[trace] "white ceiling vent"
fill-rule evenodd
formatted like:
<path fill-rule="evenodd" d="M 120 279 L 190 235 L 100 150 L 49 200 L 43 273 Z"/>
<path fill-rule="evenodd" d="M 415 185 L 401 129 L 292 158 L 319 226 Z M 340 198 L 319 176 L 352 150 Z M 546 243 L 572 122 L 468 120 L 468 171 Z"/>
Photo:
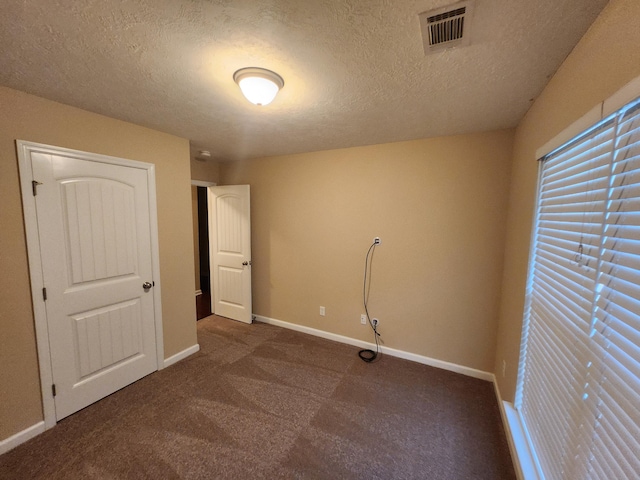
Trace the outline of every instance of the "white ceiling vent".
<path fill-rule="evenodd" d="M 465 1 L 441 8 L 424 12 L 419 15 L 425 54 L 427 54 L 444 49 L 459 46 L 464 46 L 470 44 L 470 35 L 471 17 L 473 6 L 473 2 L 469 1 Z"/>

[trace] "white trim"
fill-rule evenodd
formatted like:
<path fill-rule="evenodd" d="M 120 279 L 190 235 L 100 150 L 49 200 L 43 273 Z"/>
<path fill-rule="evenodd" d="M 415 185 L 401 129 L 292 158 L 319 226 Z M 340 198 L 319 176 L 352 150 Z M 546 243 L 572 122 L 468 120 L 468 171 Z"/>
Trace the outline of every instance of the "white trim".
<path fill-rule="evenodd" d="M 34 292 L 41 292 L 44 285 L 43 279 L 35 197 L 32 194 L 32 183 L 33 175 L 30 158 L 32 152 L 41 152 L 42 154 L 79 157 L 85 160 L 130 167 L 146 170 L 149 189 L 151 250 L 154 287 L 154 306 L 156 341 L 156 360 L 158 369 L 164 368 L 164 355 L 160 274 L 156 195 L 155 182 L 155 166 L 149 163 L 115 157 L 20 140 L 16 140 L 27 248 L 37 348 L 44 421 L 43 425 L 46 430 L 56 425 L 55 404 L 51 389 L 53 378 L 50 354 L 48 327 L 44 302 L 41 295 Z"/>
<path fill-rule="evenodd" d="M 392 356 L 450 371 L 476 378 L 488 381 L 492 381 L 494 377 L 492 373 L 420 355 L 392 348 L 381 346 L 380 349 L 382 353 Z M 273 325 L 297 331 L 337 342 L 351 345 L 362 348 L 375 349 L 375 345 L 371 343 L 345 336 L 317 329 L 259 315 L 254 315 L 254 319 L 259 322 Z"/>
<path fill-rule="evenodd" d="M 1 455 L 26 442 L 36 436 L 44 432 L 46 429 L 44 420 L 37 423 L 1 441 L 0 442 L 0 455 Z"/>
<path fill-rule="evenodd" d="M 148 174 L 149 211 L 150 221 L 150 227 L 152 258 L 152 273 L 154 283 L 153 292 L 156 340 L 156 361 L 158 370 L 162 370 L 164 363 L 164 347 L 163 330 L 160 269 L 159 252 L 159 242 L 156 185 L 155 170 L 155 165 L 146 163 Z"/>
<path fill-rule="evenodd" d="M 193 354 L 194 354 L 200 350 L 199 344 L 196 344 L 164 360 L 163 368 L 166 368 L 188 357 Z"/>
<path fill-rule="evenodd" d="M 531 447 L 524 432 L 524 428 L 521 422 L 519 414 L 512 403 L 502 400 L 498 384 L 494 375 L 493 382 L 494 388 L 500 411 L 514 467 L 518 480 L 543 480 L 544 478 L 540 473 L 536 465 Z"/>
<path fill-rule="evenodd" d="M 191 184 L 192 186 L 203 187 L 216 186 L 218 185 L 214 182 L 203 181 L 197 180 L 191 180 Z"/>
<path fill-rule="evenodd" d="M 19 172 L 22 195 L 23 213 L 25 226 L 32 299 L 40 379 L 41 394 L 43 406 L 44 426 L 46 430 L 56 425 L 55 404 L 51 389 L 53 378 L 50 356 L 48 326 L 46 318 L 46 310 L 43 298 L 34 292 L 41 292 L 44 284 L 42 269 L 35 197 L 30 192 L 33 175 L 30 157 L 31 143 L 20 141 L 16 141 L 19 164 Z"/>
<path fill-rule="evenodd" d="M 626 105 L 640 96 L 640 76 L 632 80 L 608 98 L 594 106 L 591 110 L 567 127 L 537 150 L 536 151 L 536 159 L 539 159 L 560 147 L 601 120 L 607 117 Z"/>
<path fill-rule="evenodd" d="M 537 150 L 536 151 L 536 159 L 540 159 L 554 150 L 565 144 L 578 135 L 597 123 L 602 119 L 602 105 L 598 104 L 577 120 L 567 127 Z"/>
<path fill-rule="evenodd" d="M 535 244 L 537 223 L 536 218 L 536 213 L 538 209 L 540 200 L 537 194 L 531 214 L 532 222 L 532 227 L 530 232 L 529 249 L 527 272 L 527 281 L 525 289 L 525 304 L 522 313 L 522 324 L 521 339 L 524 339 L 528 332 L 529 323 L 526 320 L 526 313 L 529 306 L 529 294 L 531 287 L 532 280 L 531 275 L 533 268 L 534 250 L 533 245 Z M 515 407 L 521 407 L 521 386 L 523 385 L 524 365 L 525 359 L 524 344 L 522 344 L 519 353 L 518 368 L 516 380 L 516 389 L 514 403 Z M 543 162 L 538 162 L 537 166 L 538 170 L 536 188 L 536 192 L 539 192 L 542 180 L 542 170 Z"/>
<path fill-rule="evenodd" d="M 602 114 L 602 118 L 607 117 L 620 109 L 640 96 L 640 77 L 637 77 L 631 81 L 610 97 L 603 102 Z"/>
<path fill-rule="evenodd" d="M 200 289 L 199 289 L 195 291 L 195 296 L 199 296 L 203 294 L 202 290 Z"/>

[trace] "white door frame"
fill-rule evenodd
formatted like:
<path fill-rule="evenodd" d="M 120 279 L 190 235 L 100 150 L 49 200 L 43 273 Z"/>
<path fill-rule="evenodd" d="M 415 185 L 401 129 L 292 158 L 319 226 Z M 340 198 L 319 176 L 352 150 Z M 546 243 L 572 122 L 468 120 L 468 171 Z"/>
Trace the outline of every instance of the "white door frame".
<path fill-rule="evenodd" d="M 47 154 L 78 157 L 84 160 L 143 169 L 147 171 L 149 202 L 152 267 L 152 275 L 154 283 L 154 305 L 156 340 L 156 351 L 158 370 L 164 368 L 164 357 L 159 252 L 157 214 L 157 204 L 155 184 L 155 164 L 85 152 L 26 141 L 16 140 L 17 148 L 25 227 L 31 289 L 39 367 L 45 429 L 52 428 L 56 423 L 55 405 L 51 387 L 53 379 L 45 304 L 41 293 L 44 287 L 35 197 L 33 195 L 31 153 L 36 152 Z"/>
<path fill-rule="evenodd" d="M 203 187 L 216 186 L 218 185 L 214 182 L 205 181 L 195 180 L 191 180 L 191 184 L 192 186 Z M 208 194 L 208 189 L 207 192 Z"/>
<path fill-rule="evenodd" d="M 207 207 L 209 203 L 209 191 L 207 187 L 213 186 L 217 186 L 217 183 L 213 182 L 197 180 L 191 180 L 191 185 L 193 186 L 206 188 L 207 203 Z M 202 294 L 201 288 L 195 291 L 196 298 L 197 297 Z M 211 290 L 211 277 L 210 279 L 210 283 L 209 287 Z M 195 251 L 194 254 L 195 256 Z"/>

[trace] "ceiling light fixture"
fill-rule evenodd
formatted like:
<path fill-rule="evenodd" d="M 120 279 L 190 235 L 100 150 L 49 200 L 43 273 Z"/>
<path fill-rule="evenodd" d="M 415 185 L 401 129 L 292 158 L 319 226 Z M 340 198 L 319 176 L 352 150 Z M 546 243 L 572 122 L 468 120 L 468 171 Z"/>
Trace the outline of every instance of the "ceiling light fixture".
<path fill-rule="evenodd" d="M 272 102 L 278 92 L 284 85 L 284 81 L 281 76 L 274 72 L 266 69 L 254 67 L 248 67 L 236 71 L 233 76 L 234 80 L 239 86 L 244 96 L 252 103 L 256 105 L 267 105 Z"/>

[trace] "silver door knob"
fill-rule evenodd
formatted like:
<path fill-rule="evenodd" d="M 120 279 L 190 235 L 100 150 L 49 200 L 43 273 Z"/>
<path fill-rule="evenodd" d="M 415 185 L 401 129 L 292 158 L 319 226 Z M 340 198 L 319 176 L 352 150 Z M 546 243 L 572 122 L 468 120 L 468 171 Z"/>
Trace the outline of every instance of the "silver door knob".
<path fill-rule="evenodd" d="M 148 282 L 144 282 L 142 286 L 145 291 L 149 291 L 152 287 L 153 286 L 152 283 Z"/>

